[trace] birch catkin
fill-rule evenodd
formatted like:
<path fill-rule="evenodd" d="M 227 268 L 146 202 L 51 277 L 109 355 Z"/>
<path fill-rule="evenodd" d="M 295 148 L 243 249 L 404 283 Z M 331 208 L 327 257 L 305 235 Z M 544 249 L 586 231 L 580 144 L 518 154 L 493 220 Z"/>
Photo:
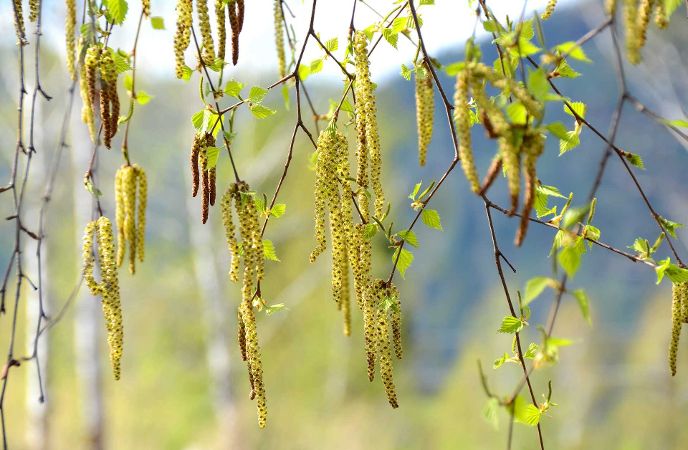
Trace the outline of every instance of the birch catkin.
<path fill-rule="evenodd" d="M 686 297 L 686 289 L 688 289 L 688 283 L 674 283 L 672 286 L 672 325 L 671 338 L 669 350 L 669 365 L 672 376 L 676 376 L 677 366 L 677 361 L 678 347 L 683 320 L 683 302 Z"/>
<path fill-rule="evenodd" d="M 176 7 L 177 16 L 176 29 L 174 40 L 174 47 L 176 67 L 175 72 L 178 79 L 184 78 L 185 64 L 184 54 L 190 43 L 192 19 L 192 8 L 193 10 L 192 0 L 178 0 Z"/>
<path fill-rule="evenodd" d="M 286 57 L 284 43 L 284 20 L 282 11 L 281 0 L 274 0 L 273 13 L 274 23 L 275 43 L 278 61 L 278 70 L 280 77 L 286 76 Z"/>
<path fill-rule="evenodd" d="M 201 134 L 195 134 L 191 150 L 190 161 L 190 165 L 192 173 L 192 196 L 195 197 L 198 193 L 200 184 L 201 190 L 201 221 L 205 224 L 208 218 L 210 205 L 214 205 L 216 198 L 216 167 L 208 168 L 208 160 L 207 151 L 208 147 L 213 147 L 215 143 L 215 139 L 211 133 L 205 133 Z"/>
<path fill-rule="evenodd" d="M 72 80 L 76 80 L 76 48 L 75 39 L 76 17 L 76 0 L 65 0 L 66 11 L 65 18 L 65 33 L 66 55 L 66 60 L 68 72 Z"/>
<path fill-rule="evenodd" d="M 213 64 L 215 59 L 215 52 L 210 23 L 207 0 L 196 0 L 196 8 L 202 43 L 202 55 L 204 64 L 209 65 Z"/>
<path fill-rule="evenodd" d="M 123 332 L 121 303 L 111 223 L 107 217 L 102 216 L 96 221 L 90 222 L 85 229 L 83 243 L 83 275 L 89 289 L 94 296 L 100 296 L 105 320 L 110 357 L 114 378 L 119 381 L 121 373 L 121 360 L 123 348 Z M 95 262 L 93 247 L 93 237 L 95 233 L 101 281 L 97 282 L 93 274 Z"/>
<path fill-rule="evenodd" d="M 473 192 L 478 192 L 480 188 L 478 176 L 474 160 L 471 139 L 469 97 L 469 90 L 470 72 L 466 67 L 457 74 L 456 85 L 454 100 L 454 119 L 459 140 L 459 153 L 461 166 Z"/>
<path fill-rule="evenodd" d="M 117 266 L 122 266 L 127 247 L 129 248 L 129 270 L 131 274 L 135 274 L 137 258 L 141 263 L 144 259 L 145 213 L 147 202 L 147 181 L 145 171 L 138 164 L 130 165 L 125 164 L 118 169 L 115 176 L 115 189 L 117 240 Z"/>
<path fill-rule="evenodd" d="M 546 20 L 550 18 L 554 12 L 557 2 L 557 0 L 549 0 L 543 13 L 541 16 L 541 20 Z"/>
<path fill-rule="evenodd" d="M 424 166 L 426 162 L 428 147 L 432 138 L 434 115 L 434 92 L 432 76 L 426 62 L 424 63 L 415 70 L 415 87 L 416 109 L 418 139 L 419 165 Z"/>
<path fill-rule="evenodd" d="M 539 132 L 525 137 L 523 142 L 525 191 L 523 210 L 521 214 L 520 225 L 515 238 L 515 245 L 520 246 L 525 238 L 530 219 L 530 215 L 535 201 L 535 194 L 537 180 L 536 175 L 536 164 L 537 160 L 544 150 L 545 139 Z"/>
<path fill-rule="evenodd" d="M 225 57 L 226 49 L 226 42 L 227 38 L 226 33 L 226 24 L 227 20 L 226 7 L 224 0 L 215 0 L 214 5 L 216 20 L 217 27 L 218 45 L 218 52 L 217 57 L 224 61 Z"/>
<path fill-rule="evenodd" d="M 25 27 L 23 15 L 23 11 L 22 4 L 21 0 L 13 0 L 13 4 L 14 22 L 16 35 L 19 43 L 23 43 L 25 40 Z"/>

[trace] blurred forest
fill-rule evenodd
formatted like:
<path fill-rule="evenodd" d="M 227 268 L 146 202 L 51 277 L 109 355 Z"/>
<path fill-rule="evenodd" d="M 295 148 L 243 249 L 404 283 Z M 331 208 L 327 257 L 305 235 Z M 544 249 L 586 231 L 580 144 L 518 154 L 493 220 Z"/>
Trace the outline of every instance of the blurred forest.
<path fill-rule="evenodd" d="M 459 174 L 450 178 L 433 202 L 442 215 L 444 231 L 418 230 L 422 245 L 405 279 L 401 281 L 406 355 L 396 366 L 400 409 L 390 409 L 379 387 L 366 381 L 360 317 L 356 316 L 351 338 L 341 335 L 341 319 L 330 302 L 329 263 L 308 264 L 312 244 L 313 172 L 307 169 L 312 147 L 300 136 L 292 163 L 299 175 L 287 179 L 281 200 L 289 207 L 269 233 L 281 262 L 268 262 L 263 295 L 271 303 L 285 303 L 285 310 L 259 316 L 270 420 L 267 430 L 256 428 L 254 406 L 246 396 L 248 380 L 234 341 L 239 290 L 226 279 L 229 262 L 219 211 L 212 210 L 208 225 L 200 226 L 197 201 L 189 195 L 188 152 L 194 131 L 188 118 L 198 109 L 196 86 L 158 75 L 143 74 L 140 86 L 155 97 L 139 110 L 130 137 L 138 162 L 149 170 L 147 256 L 135 277 L 121 276 L 126 346 L 122 381 L 113 382 L 108 373 L 103 324 L 97 301 L 84 290 L 69 298 L 80 276 L 80 236 L 90 208 L 81 180 L 92 147 L 80 119 L 78 95 L 70 122 L 71 130 L 48 217 L 48 309 L 54 317 L 68 301 L 60 322 L 48 332 L 47 415 L 38 407 L 32 366 L 20 371 L 11 381 L 7 402 L 10 448 L 31 448 L 42 426 L 48 427 L 52 449 L 86 448 L 99 432 L 111 449 L 249 448 L 254 449 L 467 449 L 502 448 L 506 439 L 507 415 L 500 411 L 498 430 L 482 416 L 487 397 L 481 389 L 476 360 L 481 360 L 495 390 L 510 389 L 521 368 L 514 363 L 493 371 L 491 367 L 511 338 L 497 333 L 498 319 L 507 313 L 493 266 L 493 257 L 482 204 Z M 593 327 L 582 318 L 572 297 L 567 296 L 555 336 L 573 340 L 557 366 L 540 370 L 535 378 L 536 392 L 545 392 L 547 380 L 553 380 L 555 407 L 541 420 L 546 441 L 557 449 L 688 449 L 688 358 L 679 358 L 679 375 L 672 380 L 665 363 L 670 333 L 670 294 L 665 285 L 655 288 L 653 272 L 594 247 L 573 284 L 587 289 L 591 302 Z M 378 91 L 382 141 L 387 163 L 386 188 L 394 197 L 394 219 L 406 224 L 412 213 L 403 200 L 415 182 L 436 179 L 452 156 L 441 108 L 426 168 L 417 168 L 413 86 L 397 74 L 387 74 Z M 664 128 L 627 106 L 621 124 L 618 144 L 644 157 L 647 169 L 638 175 L 657 209 L 673 220 L 688 224 L 686 172 L 688 153 Z M 685 117 L 680 106 L 688 103 L 688 27 L 679 13 L 667 32 L 651 32 L 644 63 L 628 73 L 631 81 L 645 87 L 636 95 L 667 118 Z M 234 151 L 257 193 L 271 193 L 283 162 L 295 111 L 286 111 L 278 91 L 265 100 L 279 113 L 260 123 L 243 110 L 238 115 L 239 132 Z M 601 188 L 596 219 L 606 242 L 623 249 L 639 236 L 653 240 L 657 232 L 619 165 L 613 163 Z M 610 35 L 606 32 L 584 46 L 593 63 L 574 65 L 583 77 L 559 83 L 569 97 L 587 102 L 590 121 L 607 126 L 619 91 L 610 58 Z M 54 156 L 68 94 L 63 59 L 50 44 L 45 45 L 43 85 L 54 98 L 40 109 L 39 147 L 48 158 L 37 158 L 29 192 L 39 198 L 45 186 L 46 163 Z M 584 131 L 580 148 L 559 157 L 555 142 L 549 143 L 539 169 L 544 184 L 555 184 L 565 193 L 590 186 L 603 145 Z M 0 179 L 8 177 L 15 136 L 16 49 L 4 19 L 0 55 L 5 67 L 0 73 Z M 521 287 L 532 276 L 550 274 L 552 260 L 546 259 L 554 232 L 533 224 L 525 247 L 516 251 L 505 237 L 503 250 L 520 271 L 508 280 Z M 604 19 L 598 2 L 577 2 L 544 24 L 545 35 L 559 41 L 575 40 Z M 317 109 L 327 111 L 329 97 L 339 95 L 341 85 L 313 78 L 309 83 Z M 100 152 L 103 180 L 110 180 L 121 156 L 114 150 Z M 517 424 L 515 449 L 535 449 L 536 437 L 530 428 Z M 22 348 L 29 346 L 32 305 L 30 300 L 20 316 Z M 10 222 L 0 222 L 0 264 L 13 242 Z M 275 79 L 273 66 L 262 73 L 236 75 L 264 86 Z M 102 405 L 84 388 L 84 377 L 101 378 Z M 551 291 L 533 302 L 533 314 L 542 321 L 552 299 Z M 496 216 L 497 232 L 510 238 L 517 221 Z M 457 50 L 449 49 L 438 58 L 446 64 L 463 58 Z M 219 164 L 220 190 L 230 178 L 228 164 Z M 388 267 L 390 251 L 381 245 L 374 255 Z M 0 211 L 11 212 L 9 196 L 0 196 Z M 572 120 L 558 108 L 547 113 L 564 122 Z M 494 60 L 494 49 L 484 42 L 485 61 Z M 477 157 L 481 169 L 489 164 L 489 151 Z M 103 197 L 105 210 L 113 211 L 111 193 Z M 6 342 L 6 321 L 0 327 L 0 341 Z M 524 339 L 538 340 L 537 331 L 529 330 Z M 170 43 L 159 44 L 172 57 Z M 573 191 L 582 200 L 588 191 Z M 102 365 L 103 374 L 88 372 Z"/>

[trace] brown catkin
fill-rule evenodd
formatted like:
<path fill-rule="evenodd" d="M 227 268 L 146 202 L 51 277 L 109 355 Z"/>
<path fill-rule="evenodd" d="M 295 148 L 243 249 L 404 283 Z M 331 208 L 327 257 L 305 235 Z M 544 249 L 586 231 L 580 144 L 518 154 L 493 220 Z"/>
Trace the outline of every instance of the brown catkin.
<path fill-rule="evenodd" d="M 108 336 L 107 340 L 110 351 L 110 357 L 114 378 L 119 381 L 121 371 L 120 364 L 123 348 L 123 336 L 122 315 L 120 295 L 111 224 L 107 217 L 101 216 L 97 221 L 98 252 L 102 282 L 102 304 Z"/>
<path fill-rule="evenodd" d="M 672 326 L 671 339 L 669 351 L 669 365 L 672 376 L 675 376 L 677 369 L 677 359 L 678 347 L 683 319 L 682 306 L 681 302 L 682 298 L 681 292 L 683 288 L 680 287 L 680 284 L 672 284 Z"/>
<path fill-rule="evenodd" d="M 136 172 L 137 188 L 137 207 L 136 230 L 136 251 L 137 257 L 140 262 L 143 262 L 145 254 L 145 233 L 146 219 L 147 197 L 147 177 L 144 169 L 135 163 L 133 166 Z"/>
<path fill-rule="evenodd" d="M 235 66 L 238 62 L 239 54 L 239 34 L 241 30 L 241 26 L 238 15 L 238 0 L 230 0 L 228 7 L 229 19 L 231 31 L 232 51 L 232 61 Z"/>
<path fill-rule="evenodd" d="M 496 154 L 493 159 L 490 165 L 482 182 L 480 190 L 477 194 L 481 195 L 485 194 L 492 184 L 500 172 L 502 167 L 502 162 L 500 154 Z"/>
<path fill-rule="evenodd" d="M 247 354 L 245 332 L 245 328 L 243 320 L 240 307 L 237 311 L 237 315 L 238 331 L 237 335 L 238 339 L 238 344 L 240 349 L 240 353 L 243 361 L 247 361 Z"/>
<path fill-rule="evenodd" d="M 544 150 L 545 139 L 541 134 L 537 133 L 530 136 L 526 136 L 523 143 L 524 151 L 524 169 L 525 189 L 523 209 L 521 215 L 520 225 L 515 238 L 515 245 L 520 246 L 525 238 L 530 219 L 530 215 L 535 201 L 535 193 L 537 180 L 536 175 L 536 164 L 537 160 Z"/>
<path fill-rule="evenodd" d="M 466 67 L 457 74 L 456 85 L 454 100 L 454 119 L 459 140 L 459 153 L 461 166 L 473 192 L 478 192 L 480 189 L 479 179 L 474 160 L 471 139 L 470 114 L 469 101 L 469 90 L 470 72 Z"/>
<path fill-rule="evenodd" d="M 374 92 L 374 86 L 371 80 L 367 46 L 367 38 L 365 32 L 357 31 L 354 35 L 353 51 L 356 69 L 356 77 L 354 85 L 354 90 L 356 97 L 356 115 L 361 117 L 356 119 L 365 123 L 365 139 L 370 167 L 370 179 L 375 199 L 375 216 L 380 220 L 384 214 L 385 200 L 381 179 L 382 161 L 377 116 L 377 110 Z"/>
<path fill-rule="evenodd" d="M 543 13 L 541 16 L 541 20 L 546 20 L 550 18 L 552 15 L 555 9 L 557 2 L 557 0 L 549 0 Z"/>
<path fill-rule="evenodd" d="M 212 36 L 207 0 L 196 0 L 196 9 L 202 42 L 202 48 L 203 62 L 208 65 L 214 64 L 215 56 L 214 44 Z"/>
<path fill-rule="evenodd" d="M 174 47 L 176 66 L 175 72 L 178 79 L 183 79 L 185 70 L 185 63 L 184 54 L 190 43 L 192 19 L 192 8 L 193 10 L 192 0 L 178 0 L 176 7 L 177 16 L 176 29 L 174 40 Z"/>
<path fill-rule="evenodd" d="M 273 11 L 275 42 L 278 60 L 278 70 L 280 77 L 286 76 L 286 57 L 284 43 L 284 21 L 281 3 L 281 0 L 274 0 Z"/>
<path fill-rule="evenodd" d="M 65 33 L 66 55 L 66 60 L 68 72 L 72 80 L 76 80 L 76 43 L 75 39 L 76 17 L 76 0 L 65 0 L 65 7 L 66 11 L 65 20 Z"/>
<path fill-rule="evenodd" d="M 207 221 L 209 213 L 209 198 L 210 200 L 209 174 L 207 170 L 207 157 L 206 152 L 204 147 L 199 153 L 199 159 L 202 183 L 201 184 L 202 188 L 201 193 L 202 207 L 201 214 L 202 222 L 204 225 Z"/>
<path fill-rule="evenodd" d="M 190 165 L 192 173 L 192 196 L 196 197 L 199 187 L 199 156 L 201 148 L 201 140 L 200 135 L 196 134 L 193 141 L 190 158 Z"/>
<path fill-rule="evenodd" d="M 216 200 L 216 167 L 214 167 L 208 171 L 209 183 L 209 201 L 210 205 L 214 205 Z"/>
<path fill-rule="evenodd" d="M 13 4 L 14 22 L 16 35 L 19 43 L 21 46 L 25 41 L 25 27 L 23 15 L 22 0 L 13 0 Z"/>
<path fill-rule="evenodd" d="M 380 373 L 387 395 L 389 403 L 393 408 L 397 408 L 398 404 L 395 387 L 393 379 L 393 369 L 390 345 L 389 332 L 389 325 L 385 312 L 379 312 L 378 317 L 376 331 L 377 349 L 377 353 L 379 357 Z"/>
<path fill-rule="evenodd" d="M 97 91 L 96 87 L 97 79 L 97 72 L 99 67 L 101 47 L 97 45 L 93 45 L 87 49 L 84 61 L 84 71 L 82 75 L 82 80 L 84 81 L 86 98 L 83 98 L 84 90 L 82 86 L 82 99 L 84 106 L 82 113 L 82 119 L 88 125 L 92 140 L 95 141 L 96 137 L 94 122 L 94 108 L 97 103 Z"/>
<path fill-rule="evenodd" d="M 428 67 L 427 63 L 424 63 L 415 70 L 415 86 L 416 112 L 418 135 L 419 165 L 424 166 L 426 162 L 428 147 L 432 139 L 434 115 L 434 92 L 432 76 Z"/>
<path fill-rule="evenodd" d="M 226 49 L 226 42 L 227 38 L 226 31 L 226 24 L 227 20 L 226 7 L 224 0 L 215 0 L 214 5 L 216 19 L 218 42 L 218 49 L 217 58 L 224 61 L 225 57 Z"/>
<path fill-rule="evenodd" d="M 239 25 L 239 30 L 240 32 L 244 29 L 243 28 L 245 13 L 245 5 L 244 0 L 237 0 L 237 10 Z"/>

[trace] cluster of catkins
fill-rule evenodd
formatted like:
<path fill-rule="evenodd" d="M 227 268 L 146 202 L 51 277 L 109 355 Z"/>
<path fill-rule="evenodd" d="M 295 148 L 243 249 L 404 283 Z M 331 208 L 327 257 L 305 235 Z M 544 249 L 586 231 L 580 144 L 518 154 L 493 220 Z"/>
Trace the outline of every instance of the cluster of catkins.
<path fill-rule="evenodd" d="M 264 277 L 264 260 L 263 245 L 257 210 L 253 196 L 245 182 L 241 181 L 231 185 L 221 199 L 223 221 L 225 229 L 227 242 L 232 258 L 229 276 L 232 281 L 238 281 L 241 264 L 243 261 L 242 299 L 238 309 L 238 340 L 243 361 L 246 361 L 251 389 L 250 398 L 256 399 L 259 427 L 264 428 L 267 422 L 267 409 L 263 373 L 254 307 L 254 303 L 260 304 L 258 284 Z M 238 218 L 240 241 L 238 241 L 232 216 L 232 205 Z"/>
<path fill-rule="evenodd" d="M 677 367 L 677 361 L 678 347 L 681 329 L 683 324 L 688 323 L 688 282 L 682 282 L 672 284 L 672 332 L 669 353 L 669 364 L 672 376 L 676 375 Z"/>
<path fill-rule="evenodd" d="M 623 1 L 623 15 L 626 33 L 626 43 L 628 60 L 633 64 L 638 64 L 641 59 L 640 51 L 646 42 L 649 23 L 652 16 L 654 13 L 654 21 L 658 28 L 663 29 L 668 26 L 669 21 L 664 0 L 606 0 L 605 7 L 608 14 L 615 15 L 617 3 Z"/>
<path fill-rule="evenodd" d="M 227 33 L 226 28 L 227 16 L 230 24 L 232 47 L 232 61 L 236 66 L 239 55 L 239 35 L 242 29 L 244 20 L 244 0 L 215 0 L 214 6 L 217 23 L 218 48 L 216 53 L 212 34 L 207 0 L 178 0 L 176 8 L 177 13 L 176 32 L 174 38 L 174 45 L 176 64 L 176 78 L 183 78 L 186 65 L 185 63 L 184 54 L 190 43 L 193 23 L 193 4 L 195 3 L 198 22 L 201 38 L 201 44 L 202 64 L 212 65 L 216 59 L 225 59 Z"/>
<path fill-rule="evenodd" d="M 278 69 L 280 77 L 286 77 L 286 57 L 284 43 L 284 20 L 282 8 L 282 0 L 274 0 L 274 26 L 275 42 L 278 59 Z"/>
<path fill-rule="evenodd" d="M 147 202 L 147 178 L 144 170 L 138 164 L 128 165 L 124 164 L 117 171 L 115 177 L 116 220 L 117 230 L 117 264 L 119 268 L 123 264 L 127 243 L 129 247 L 129 270 L 131 274 L 135 273 L 136 258 L 142 263 L 144 257 L 145 213 Z"/>
<path fill-rule="evenodd" d="M 357 159 L 356 190 L 352 190 L 352 179 L 349 167 L 349 151 L 346 137 L 332 124 L 320 134 L 317 143 L 315 194 L 315 230 L 316 246 L 310 257 L 312 263 L 326 248 L 326 220 L 328 216 L 332 247 L 332 293 L 334 301 L 344 315 L 344 333 L 349 335 L 351 331 L 351 317 L 349 281 L 349 269 L 353 276 L 354 292 L 359 309 L 363 312 L 365 335 L 365 349 L 370 381 L 374 379 L 375 360 L 379 362 L 380 372 L 390 405 L 396 408 L 398 404 L 393 381 L 391 348 L 394 347 L 396 356 L 401 358 L 401 312 L 398 292 L 392 283 L 373 279 L 371 275 L 372 244 L 365 230 L 371 223 L 369 186 L 371 186 L 375 200 L 374 213 L 378 221 L 383 219 L 385 201 L 380 178 L 382 165 L 375 103 L 374 86 L 370 78 L 366 35 L 358 31 L 354 36 L 354 54 L 356 65 L 356 79 L 354 85 L 356 100 Z M 362 223 L 353 223 L 353 202 L 355 197 L 356 207 Z"/>
<path fill-rule="evenodd" d="M 432 138 L 434 115 L 434 92 L 432 75 L 426 63 L 424 62 L 416 67 L 415 76 L 415 86 L 416 112 L 418 135 L 419 165 L 424 166 L 426 162 L 427 152 L 428 147 Z"/>
<path fill-rule="evenodd" d="M 119 116 L 120 104 L 117 92 L 117 82 L 118 72 L 112 54 L 112 49 L 104 47 L 100 44 L 93 44 L 86 51 L 84 62 L 80 69 L 80 86 L 83 105 L 82 112 L 82 121 L 87 124 L 91 138 L 95 141 L 97 137 L 95 128 L 94 113 L 95 105 L 99 105 L 103 142 L 107 148 L 111 148 L 111 141 L 117 131 Z"/>
<path fill-rule="evenodd" d="M 191 152 L 190 162 L 192 173 L 192 194 L 195 198 L 201 185 L 202 212 L 201 217 L 204 225 L 208 218 L 209 206 L 215 204 L 216 196 L 216 167 L 208 168 L 207 148 L 214 146 L 215 140 L 211 133 L 199 133 L 194 136 Z"/>
<path fill-rule="evenodd" d="M 83 278 L 93 296 L 100 296 L 105 320 L 110 357 L 114 378 L 119 381 L 121 372 L 120 364 L 123 348 L 123 336 L 122 313 L 112 228 L 110 220 L 102 215 L 98 220 L 90 222 L 86 225 L 83 240 Z M 94 274 L 95 261 L 94 244 L 94 234 L 97 250 L 99 271 L 101 282 L 96 281 Z"/>
<path fill-rule="evenodd" d="M 516 245 L 521 245 L 525 237 L 529 220 L 529 216 L 534 204 L 536 184 L 536 161 L 544 150 L 545 137 L 541 128 L 533 124 L 533 120 L 540 121 L 543 115 L 543 105 L 532 96 L 522 84 L 497 72 L 493 69 L 481 63 L 469 60 L 457 75 L 454 102 L 454 115 L 459 141 L 459 154 L 462 168 L 473 191 L 480 195 L 484 194 L 498 175 L 500 168 L 504 169 L 511 198 L 511 214 L 515 213 L 518 207 L 521 184 L 521 173 L 523 172 L 525 188 L 521 222 L 515 238 Z M 481 186 L 474 160 L 471 139 L 471 124 L 469 98 L 470 92 L 480 112 L 481 120 L 490 138 L 498 140 L 498 151 Z M 501 90 L 505 95 L 509 95 L 523 106 L 528 116 L 525 124 L 513 124 L 509 122 L 506 114 L 486 93 L 487 83 Z"/>

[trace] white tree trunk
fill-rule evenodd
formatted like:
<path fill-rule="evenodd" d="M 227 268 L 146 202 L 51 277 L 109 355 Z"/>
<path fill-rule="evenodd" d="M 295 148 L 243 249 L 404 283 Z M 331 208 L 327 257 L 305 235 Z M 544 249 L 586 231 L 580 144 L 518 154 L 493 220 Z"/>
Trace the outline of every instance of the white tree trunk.
<path fill-rule="evenodd" d="M 75 301 L 75 344 L 77 371 L 79 382 L 82 406 L 82 422 L 84 426 L 84 448 L 99 450 L 104 448 L 104 414 L 102 380 L 103 370 L 102 364 L 103 358 L 101 350 L 104 338 L 101 307 L 99 298 L 92 296 L 84 283 Z M 92 195 L 84 188 L 81 174 L 87 170 L 90 161 L 92 146 L 85 126 L 79 120 L 73 127 L 71 153 L 74 177 L 74 204 L 76 239 L 80 244 L 84 226 L 92 219 L 93 203 Z M 78 266 L 81 271 L 81 262 L 79 257 Z"/>
<path fill-rule="evenodd" d="M 229 334 L 233 321 L 228 320 L 228 313 L 235 310 L 227 304 L 228 300 L 221 283 L 225 280 L 229 282 L 227 274 L 228 266 L 220 270 L 217 258 L 217 249 L 226 249 L 223 234 L 218 235 L 217 239 L 213 239 L 212 224 L 220 213 L 219 203 L 221 192 L 218 196 L 218 202 L 211 213 L 215 217 L 203 226 L 200 217 L 200 199 L 191 197 L 191 181 L 189 171 L 185 171 L 189 194 L 186 203 L 189 220 L 190 241 L 196 281 L 204 304 L 204 319 L 206 323 L 207 336 L 206 354 L 209 372 L 211 377 L 211 391 L 219 432 L 218 443 L 220 448 L 234 449 L 241 448 L 236 421 L 236 408 L 231 387 L 231 365 L 228 347 L 230 341 Z"/>

